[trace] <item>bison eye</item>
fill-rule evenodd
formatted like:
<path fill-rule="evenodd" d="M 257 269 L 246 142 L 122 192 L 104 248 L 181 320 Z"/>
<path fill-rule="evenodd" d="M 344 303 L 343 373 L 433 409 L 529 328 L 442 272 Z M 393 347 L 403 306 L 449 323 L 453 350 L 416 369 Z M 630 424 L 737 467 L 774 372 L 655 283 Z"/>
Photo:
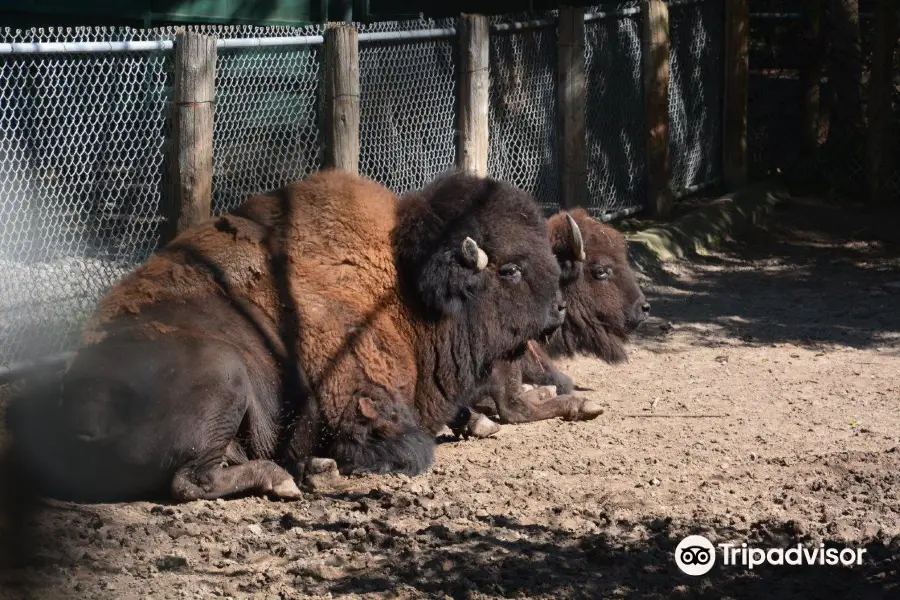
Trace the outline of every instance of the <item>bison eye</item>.
<path fill-rule="evenodd" d="M 612 269 L 607 267 L 597 265 L 592 269 L 592 273 L 595 279 L 600 280 L 607 280 L 612 273 Z"/>
<path fill-rule="evenodd" d="M 500 267 L 499 274 L 502 278 L 513 283 L 518 283 L 521 279 L 521 268 L 517 265 L 513 263 L 507 263 Z"/>

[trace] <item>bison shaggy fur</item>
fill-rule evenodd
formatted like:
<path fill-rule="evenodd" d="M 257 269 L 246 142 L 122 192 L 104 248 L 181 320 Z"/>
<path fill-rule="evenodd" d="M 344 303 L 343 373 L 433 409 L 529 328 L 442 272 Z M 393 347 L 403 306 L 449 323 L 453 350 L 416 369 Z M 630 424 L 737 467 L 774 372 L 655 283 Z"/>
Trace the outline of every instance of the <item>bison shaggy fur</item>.
<path fill-rule="evenodd" d="M 141 496 L 167 490 L 177 501 L 245 493 L 294 497 L 298 492 L 294 480 L 310 456 L 334 457 L 343 472 L 420 472 L 432 462 L 434 435 L 487 378 L 495 361 L 523 356 L 527 340 L 549 334 L 561 325 L 565 312 L 559 289 L 560 269 L 552 251 L 546 223 L 532 197 L 514 187 L 460 172 L 444 175 L 422 189 L 399 197 L 370 180 L 338 171 L 324 171 L 266 194 L 254 196 L 233 212 L 184 231 L 108 292 L 87 324 L 82 345 L 40 413 L 20 405 L 14 429 L 28 470 L 68 495 Z"/>

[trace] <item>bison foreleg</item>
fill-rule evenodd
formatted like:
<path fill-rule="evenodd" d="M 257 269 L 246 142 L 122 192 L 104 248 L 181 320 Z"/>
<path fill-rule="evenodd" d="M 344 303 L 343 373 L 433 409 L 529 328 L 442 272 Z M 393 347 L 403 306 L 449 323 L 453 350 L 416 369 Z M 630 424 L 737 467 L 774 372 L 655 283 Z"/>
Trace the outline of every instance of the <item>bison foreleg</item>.
<path fill-rule="evenodd" d="M 559 395 L 570 394 L 574 388 L 572 379 L 557 368 L 553 361 L 541 347 L 532 340 L 528 344 L 528 351 L 519 362 L 522 382 L 539 386 L 555 386 Z"/>
<path fill-rule="evenodd" d="M 526 423 L 556 418 L 573 421 L 580 420 L 591 420 L 602 414 L 603 409 L 595 402 L 569 394 L 555 396 L 545 387 L 538 387 L 514 396 L 508 396 L 497 400 L 497 407 L 501 422 L 508 424 Z"/>
<path fill-rule="evenodd" d="M 178 470 L 173 478 L 172 491 L 174 498 L 179 501 L 188 501 L 200 499 L 213 500 L 221 497 L 244 493 L 253 493 L 259 495 L 270 494 L 283 499 L 300 499 L 302 495 L 293 478 L 285 469 L 268 460 L 252 460 L 241 464 L 230 466 L 219 464 L 199 468 L 195 465 L 188 465 Z"/>

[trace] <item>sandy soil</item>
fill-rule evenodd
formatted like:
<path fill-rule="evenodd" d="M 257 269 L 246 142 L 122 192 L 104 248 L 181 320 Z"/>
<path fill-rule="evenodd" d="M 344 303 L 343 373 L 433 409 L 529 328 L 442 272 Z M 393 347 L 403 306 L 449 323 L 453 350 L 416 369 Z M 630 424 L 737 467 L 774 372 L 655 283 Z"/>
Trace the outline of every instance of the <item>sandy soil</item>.
<path fill-rule="evenodd" d="M 595 389 L 590 395 L 607 406 L 607 413 L 591 423 L 548 422 L 504 428 L 494 439 L 442 442 L 432 471 L 415 478 L 387 476 L 353 478 L 349 491 L 310 494 L 302 501 L 286 503 L 249 499 L 166 506 L 148 503 L 80 506 L 51 501 L 41 522 L 38 555 L 27 568 L 5 574 L 10 598 L 23 594 L 27 583 L 35 597 L 146 598 L 452 597 L 817 598 L 900 598 L 900 273 L 900 249 L 883 218 L 844 213 L 815 203 L 796 201 L 779 211 L 774 226 L 714 255 L 676 264 L 646 284 L 656 315 L 633 344 L 630 363 L 614 368 L 583 358 L 565 364 L 578 383 Z M 688 533 L 702 533 L 712 541 L 782 548 L 798 543 L 867 549 L 861 566 L 715 566 L 707 576 L 682 575 L 672 559 L 676 544 Z"/>

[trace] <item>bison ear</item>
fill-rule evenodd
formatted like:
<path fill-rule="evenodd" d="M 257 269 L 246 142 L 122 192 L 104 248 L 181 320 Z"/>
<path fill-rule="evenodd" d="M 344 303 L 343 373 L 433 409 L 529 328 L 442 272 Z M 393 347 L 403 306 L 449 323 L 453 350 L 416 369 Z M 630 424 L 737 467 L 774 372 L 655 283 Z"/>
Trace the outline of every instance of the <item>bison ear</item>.
<path fill-rule="evenodd" d="M 363 416 L 371 420 L 375 420 L 379 417 L 374 402 L 370 397 L 363 396 L 358 399 L 358 404 L 360 412 Z"/>
<path fill-rule="evenodd" d="M 467 239 L 465 234 L 437 217 L 423 198 L 413 194 L 402 199 L 398 209 L 399 221 L 391 234 L 399 290 L 408 304 L 419 307 L 433 316 L 449 315 L 458 313 L 466 300 L 474 296 L 484 279 L 478 272 L 488 264 L 487 255 L 474 240 L 475 235 Z"/>
<path fill-rule="evenodd" d="M 425 265 L 416 283 L 419 297 L 428 309 L 444 315 L 456 314 L 461 310 L 464 301 L 474 296 L 482 281 L 481 272 L 487 262 L 487 256 L 474 241 L 468 239 L 453 249 L 435 252 Z"/>

